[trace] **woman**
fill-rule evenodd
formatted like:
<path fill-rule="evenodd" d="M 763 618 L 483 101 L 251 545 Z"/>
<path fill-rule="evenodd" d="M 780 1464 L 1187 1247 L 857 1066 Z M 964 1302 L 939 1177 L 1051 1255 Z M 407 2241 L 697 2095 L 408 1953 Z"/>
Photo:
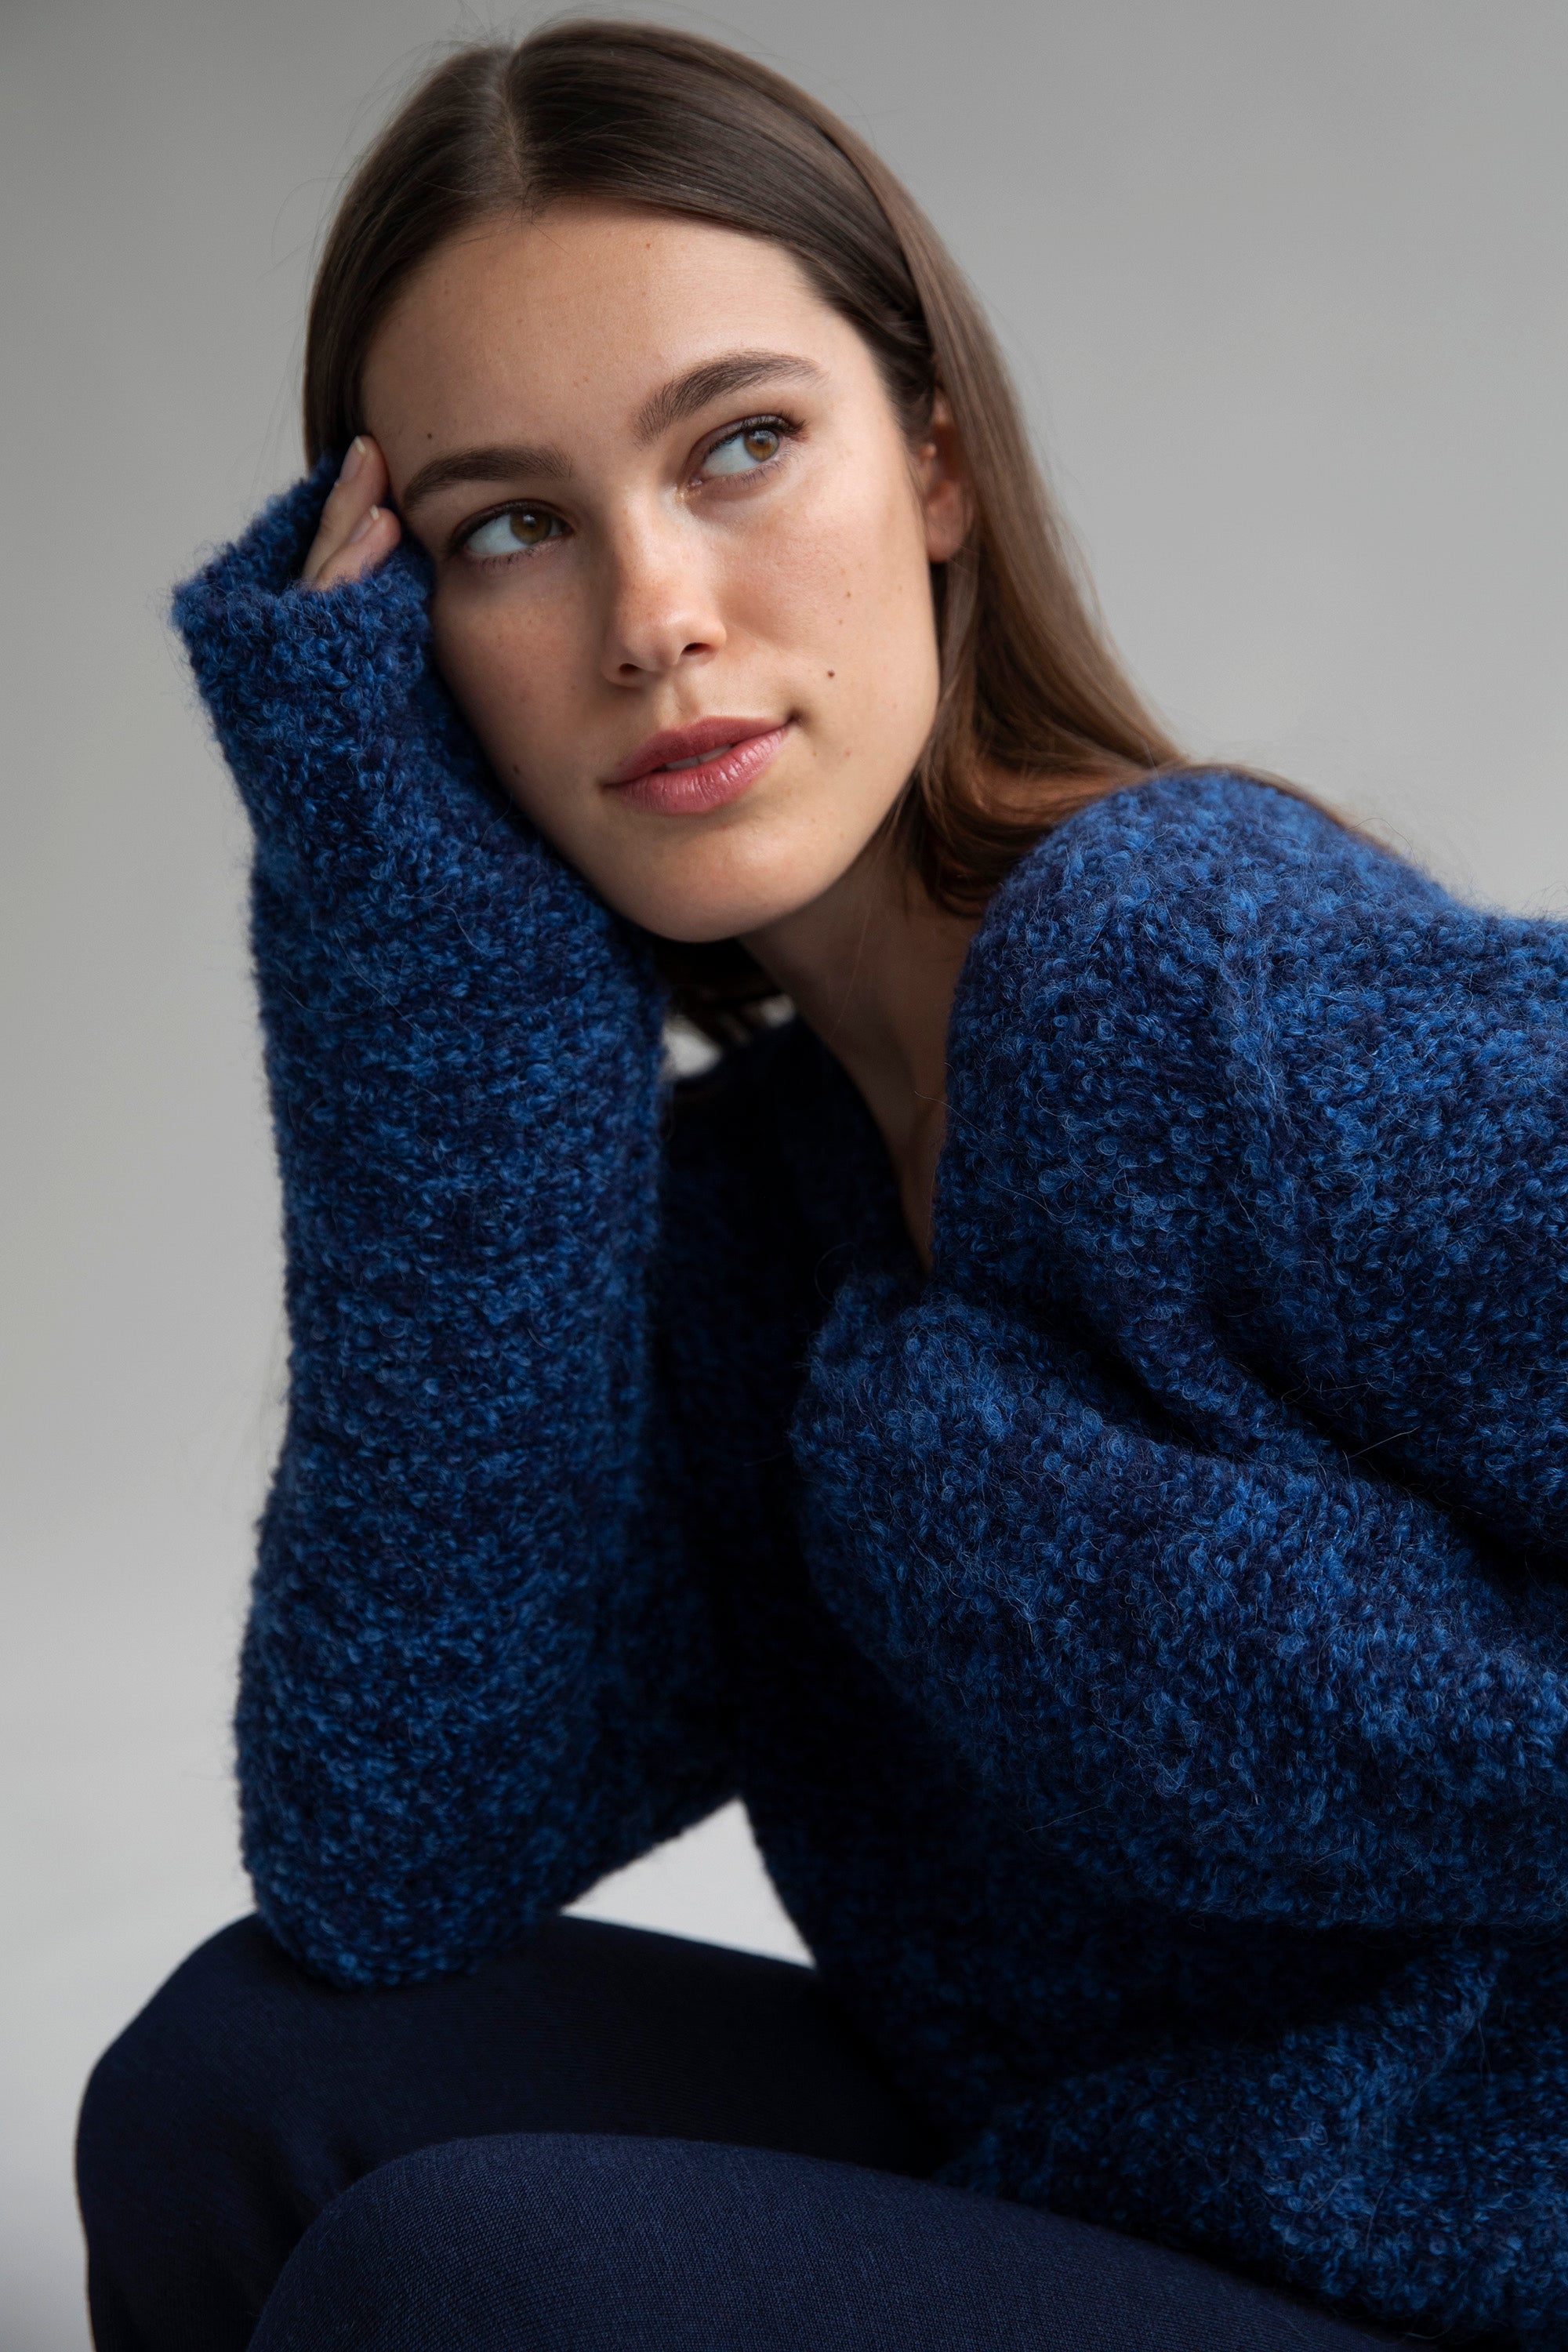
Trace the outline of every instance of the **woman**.
<path fill-rule="evenodd" d="M 263 1529 L 237 1715 L 246 1853 L 260 1911 L 189 1960 L 99 2067 L 83 2114 L 81 2176 L 100 2352 L 555 2346 L 1252 2347 L 1372 2341 L 1369 2329 L 1536 2348 L 1568 2342 L 1563 2000 L 1568 1706 L 1568 935 L 1469 909 L 1283 787 L 1182 764 L 1116 666 L 1070 576 L 990 336 L 933 234 L 877 160 L 800 92 L 722 48 L 651 28 L 584 24 L 454 57 L 416 91 L 350 186 L 317 280 L 305 370 L 309 478 L 179 595 L 178 619 L 255 827 L 254 938 L 285 1194 L 292 1349 L 289 1424 Z M 589 1885 L 740 1792 L 816 1972 L 557 1916 Z M 670 1089 L 660 1068 L 670 1005 L 724 1048 L 710 1072 Z"/>

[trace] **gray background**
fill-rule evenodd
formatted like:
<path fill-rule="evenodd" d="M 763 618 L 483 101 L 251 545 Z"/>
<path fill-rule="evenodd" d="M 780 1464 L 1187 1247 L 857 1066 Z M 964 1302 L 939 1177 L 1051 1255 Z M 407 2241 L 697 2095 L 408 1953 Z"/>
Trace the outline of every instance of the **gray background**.
<path fill-rule="evenodd" d="M 242 946 L 243 835 L 162 619 L 168 584 L 293 471 L 300 320 L 313 247 L 342 169 L 436 40 L 531 22 L 414 0 L 9 0 L 0 16 L 5 729 L 4 1422 L 4 1944 L 0 1987 L 0 2344 L 5 2352 L 78 2352 L 85 2343 L 67 2159 L 74 2100 L 91 2057 L 192 1943 L 245 1906 L 234 1858 L 224 1721 L 253 1520 L 276 1435 L 281 1352 L 275 1192 Z M 924 200 L 992 305 L 1130 663 L 1189 746 L 1275 766 L 1379 823 L 1466 891 L 1527 908 L 1568 905 L 1565 230 L 1568 12 L 1562 0 L 968 0 L 962 8 L 882 0 L 734 0 L 723 12 L 648 11 L 737 38 L 798 76 L 868 133 Z M 733 1811 L 594 1897 L 597 1908 L 771 1949 L 795 1949 Z"/>

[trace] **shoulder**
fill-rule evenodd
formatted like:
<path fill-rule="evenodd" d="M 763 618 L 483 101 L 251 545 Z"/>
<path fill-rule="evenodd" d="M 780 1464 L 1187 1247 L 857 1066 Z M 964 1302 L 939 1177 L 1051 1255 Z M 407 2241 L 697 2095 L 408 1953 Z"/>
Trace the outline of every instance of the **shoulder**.
<path fill-rule="evenodd" d="M 1427 875 L 1307 799 L 1235 772 L 1215 769 L 1165 776 L 1090 803 L 1038 843 L 994 894 L 966 966 L 955 1015 L 955 1036 L 997 1040 L 1001 1031 L 1023 1029 L 1037 1048 L 1070 1027 L 1082 1038 L 1130 1024 L 1143 1032 L 1169 1021 L 1183 1030 L 1197 1009 L 1225 1000 L 1384 985 L 1390 964 L 1413 961 L 1397 941 L 1419 942 L 1418 961 L 1429 975 L 1435 960 L 1471 953 L 1488 919 L 1458 906 Z"/>
<path fill-rule="evenodd" d="M 987 928 L 1004 934 L 1058 921 L 1100 933 L 1112 918 L 1129 938 L 1173 941 L 1185 930 L 1195 947 L 1205 935 L 1225 937 L 1237 929 L 1362 920 L 1374 906 L 1431 908 L 1444 895 L 1419 870 L 1303 796 L 1233 771 L 1213 769 L 1164 776 L 1092 803 L 1038 843 L 997 891 L 987 914 Z"/>
<path fill-rule="evenodd" d="M 949 1036 L 950 1193 L 986 1199 L 985 1223 L 1033 1223 L 1022 1204 L 1049 1195 L 1057 1221 L 1085 1213 L 1098 1230 L 1129 1189 L 1168 1208 L 1178 1186 L 1213 1203 L 1217 1171 L 1256 1150 L 1259 1116 L 1279 1097 L 1283 1042 L 1293 1087 L 1334 1091 L 1319 1064 L 1352 1037 L 1377 1052 L 1392 1018 L 1425 1029 L 1431 1018 L 1431 929 L 1445 895 L 1416 869 L 1346 828 L 1316 804 L 1230 771 L 1172 774 L 1089 805 L 1037 845 L 994 895 L 963 968 Z M 1392 1006 L 1390 961 L 1402 967 L 1409 1007 Z M 999 1184 L 1018 1202 L 1018 1217 L 1004 1212 Z"/>
<path fill-rule="evenodd" d="M 1022 1019 L 1037 1038 L 1069 1004 L 1081 1018 L 1184 1022 L 1199 1003 L 1230 1025 L 1248 1003 L 1310 1028 L 1327 1011 L 1338 1031 L 1360 1000 L 1381 1024 L 1428 1022 L 1443 999 L 1479 1008 L 1563 1003 L 1568 984 L 1568 926 L 1462 903 L 1418 866 L 1303 796 L 1236 772 L 1214 769 L 1165 776 L 1089 804 L 1037 844 L 994 894 L 964 974 L 960 1017 L 984 1028 Z"/>
<path fill-rule="evenodd" d="M 1168 1219 L 1179 1192 L 1212 1222 L 1221 1200 L 1262 1183 L 1269 1165 L 1310 1171 L 1321 1189 L 1345 1191 L 1398 1150 L 1410 1163 L 1433 1116 L 1479 1088 L 1538 1108 L 1558 1089 L 1568 1034 L 1568 927 L 1465 906 L 1418 868 L 1291 793 L 1226 771 L 1165 777 L 1089 806 L 1037 845 L 994 894 L 965 963 L 950 1032 L 949 1098 L 954 1178 L 994 1192 L 1000 1178 L 1023 1200 L 1091 1201 L 1101 1223 L 1146 1195 L 1153 1220 Z"/>

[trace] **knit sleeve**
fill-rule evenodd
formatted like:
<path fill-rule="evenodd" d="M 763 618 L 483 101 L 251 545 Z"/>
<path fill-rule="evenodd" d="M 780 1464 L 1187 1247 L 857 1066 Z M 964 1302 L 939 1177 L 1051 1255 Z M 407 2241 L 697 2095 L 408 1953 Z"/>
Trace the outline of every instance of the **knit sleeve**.
<path fill-rule="evenodd" d="M 727 1706 L 700 1580 L 682 1542 L 669 1435 L 649 1379 L 649 1300 L 658 1243 L 660 998 L 640 944 L 500 799 L 428 662 L 428 568 L 407 546 L 368 582 L 311 595 L 291 586 L 327 485 L 318 475 L 268 509 L 247 537 L 178 593 L 175 616 L 253 826 L 252 935 L 283 1195 L 290 1351 L 287 1431 L 266 1511 L 242 1662 L 237 1732 L 245 1856 L 267 1924 L 307 1964 L 342 1983 L 389 1983 L 470 1964 L 730 1793 Z"/>
<path fill-rule="evenodd" d="M 1066 827 L 1006 889 L 960 991 L 932 1279 L 918 1297 L 873 1283 L 847 1286 L 820 1337 L 795 1435 L 811 1494 L 818 1582 L 839 1617 L 1052 1848 L 1119 1888 L 1210 1913 L 1379 1926 L 1564 1920 L 1568 1906 L 1568 933 L 1473 909 L 1284 795 L 1223 777 L 1122 797 Z"/>

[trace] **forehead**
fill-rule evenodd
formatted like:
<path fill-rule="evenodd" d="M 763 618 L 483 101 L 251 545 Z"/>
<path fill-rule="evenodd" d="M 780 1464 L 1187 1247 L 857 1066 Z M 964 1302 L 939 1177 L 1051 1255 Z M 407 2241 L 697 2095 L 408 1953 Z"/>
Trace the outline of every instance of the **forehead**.
<path fill-rule="evenodd" d="M 854 363 L 860 340 L 818 295 L 794 257 L 779 246 L 710 224 L 630 207 L 562 205 L 533 219 L 499 217 L 466 230 L 437 248 L 411 278 L 372 343 L 363 381 L 367 425 L 384 442 L 414 430 L 423 438 L 486 431 L 524 409 L 530 429 L 634 415 L 652 389 L 705 359 L 741 347 L 796 352 L 826 369 Z"/>

